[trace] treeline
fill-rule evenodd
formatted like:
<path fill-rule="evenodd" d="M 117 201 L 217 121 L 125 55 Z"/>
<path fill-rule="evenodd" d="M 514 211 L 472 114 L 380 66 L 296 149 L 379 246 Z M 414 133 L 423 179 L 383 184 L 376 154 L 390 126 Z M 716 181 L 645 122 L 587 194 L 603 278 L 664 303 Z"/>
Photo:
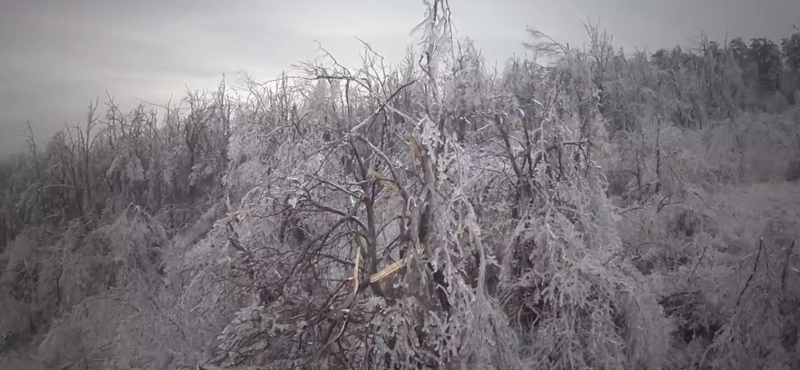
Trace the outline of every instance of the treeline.
<path fill-rule="evenodd" d="M 230 120 L 234 105 L 223 89 L 211 98 L 192 93 L 178 105 L 163 107 L 160 113 L 153 107 L 139 106 L 129 113 L 122 112 L 110 97 L 103 113 L 99 113 L 100 104 L 96 102 L 89 106 L 86 121 L 76 126 L 66 126 L 46 142 L 37 140 L 32 132 L 26 139 L 30 151 L 4 160 L 0 166 L 0 184 L 4 193 L 0 205 L 0 240 L 5 246 L 23 229 L 32 226 L 58 227 L 74 219 L 95 220 L 114 215 L 131 202 L 157 215 L 168 205 L 167 220 L 171 226 L 178 226 L 181 219 L 194 212 L 189 207 L 197 201 L 212 196 L 227 162 L 226 152 L 231 129 Z"/>
<path fill-rule="evenodd" d="M 142 205 L 155 212 L 164 204 L 190 204 L 215 185 L 226 166 L 226 147 L 231 128 L 231 118 L 241 103 L 232 100 L 224 83 L 220 91 L 208 98 L 194 92 L 182 104 L 169 107 L 150 107 L 142 105 L 127 113 L 121 112 L 110 97 L 105 106 L 106 113 L 98 114 L 99 103 L 90 104 L 86 122 L 76 127 L 65 127 L 46 142 L 31 135 L 27 137 L 29 152 L 6 159 L 0 165 L 0 186 L 4 191 L 0 216 L 0 241 L 6 245 L 25 225 L 91 215 L 99 215 L 111 196 Z M 740 37 L 723 44 L 703 39 L 699 49 L 685 50 L 678 46 L 671 50 L 661 49 L 649 56 L 642 52 L 627 56 L 612 48 L 610 37 L 599 32 L 597 27 L 589 27 L 590 44 L 587 53 L 580 55 L 591 65 L 592 81 L 600 91 L 598 97 L 603 115 L 610 123 L 610 131 L 635 129 L 641 105 L 655 100 L 646 96 L 647 92 L 658 94 L 658 100 L 670 103 L 661 110 L 674 122 L 684 127 L 702 127 L 707 120 L 731 118 L 738 112 L 760 110 L 775 112 L 798 103 L 797 91 L 800 87 L 800 32 L 778 43 L 763 38 L 753 39 L 748 46 Z M 509 61 L 505 75 L 524 73 L 537 75 L 539 67 L 532 61 Z M 516 86 L 516 96 L 527 102 L 533 92 L 529 86 Z M 293 96 L 280 97 L 284 117 L 290 117 Z M 577 103 L 586 104 L 592 98 L 576 90 Z M 288 90 L 281 94 L 292 95 Z"/>
<path fill-rule="evenodd" d="M 723 68 L 738 68 L 740 81 L 754 96 L 738 96 L 736 103 L 743 109 L 752 108 L 763 102 L 764 97 L 779 94 L 790 104 L 796 104 L 799 98 L 796 91 L 800 86 L 800 33 L 794 33 L 791 37 L 782 39 L 779 44 L 765 38 L 752 38 L 749 43 L 739 37 L 722 44 L 704 38 L 698 52 L 687 52 L 678 46 L 671 50 L 661 49 L 652 54 L 652 61 L 660 68 L 666 70 L 680 68 L 686 68 L 705 72 L 709 77 L 723 75 Z M 712 85 L 713 80 L 709 80 L 707 84 Z"/>

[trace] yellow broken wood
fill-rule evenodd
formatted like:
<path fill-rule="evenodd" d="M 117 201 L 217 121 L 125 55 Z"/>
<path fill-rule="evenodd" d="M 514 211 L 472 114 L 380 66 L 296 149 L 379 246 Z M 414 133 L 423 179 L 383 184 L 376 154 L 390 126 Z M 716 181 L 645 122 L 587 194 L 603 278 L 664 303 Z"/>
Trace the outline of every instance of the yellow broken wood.
<path fill-rule="evenodd" d="M 361 248 L 356 248 L 356 254 L 354 264 L 353 274 L 352 278 L 354 282 L 354 295 L 357 295 L 358 292 L 359 282 L 358 276 L 359 272 L 359 268 L 361 256 Z"/>
<path fill-rule="evenodd" d="M 234 209 L 231 203 L 230 199 L 228 195 L 226 195 L 225 200 L 225 204 L 227 209 L 227 213 L 233 213 L 234 211 Z"/>
<path fill-rule="evenodd" d="M 414 256 L 409 254 L 402 259 L 394 262 L 376 273 L 369 276 L 369 280 L 370 284 L 381 282 L 409 264 Z M 355 265 L 353 275 L 346 280 L 349 281 L 354 281 L 355 289 L 357 293 L 359 283 L 358 276 L 358 267 L 361 257 L 360 248 L 357 248 L 357 252 L 355 260 Z M 426 252 L 426 248 L 424 246 L 420 246 L 417 250 L 417 255 L 424 256 Z"/>
<path fill-rule="evenodd" d="M 385 279 L 398 271 L 409 264 L 413 258 L 413 254 L 407 254 L 404 258 L 393 263 L 387 266 L 377 273 L 371 275 L 369 279 L 370 283 L 376 283 L 381 281 Z M 424 256 L 426 249 L 422 244 L 417 250 L 417 252 L 420 256 Z"/>

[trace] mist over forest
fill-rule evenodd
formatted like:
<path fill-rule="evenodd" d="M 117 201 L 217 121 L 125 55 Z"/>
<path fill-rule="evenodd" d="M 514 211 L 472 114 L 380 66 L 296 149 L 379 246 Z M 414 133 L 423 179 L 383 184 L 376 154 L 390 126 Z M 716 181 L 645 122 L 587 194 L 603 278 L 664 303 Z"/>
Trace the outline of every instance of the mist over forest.
<path fill-rule="evenodd" d="M 51 138 L 37 137 L 30 125 L 26 151 L 0 160 L 0 369 L 135 369 L 139 370 L 226 369 L 644 369 L 800 369 L 800 260 L 796 246 L 800 223 L 800 28 L 775 41 L 764 38 L 712 40 L 701 34 L 697 46 L 632 52 L 618 47 L 600 23 L 585 22 L 585 44 L 571 46 L 530 27 L 522 40 L 530 56 L 509 58 L 500 68 L 486 62 L 473 41 L 455 36 L 448 0 L 429 0 L 420 5 L 420 21 L 403 62 L 391 65 L 365 41 L 361 66 L 344 66 L 320 44 L 319 58 L 300 62 L 277 78 L 262 82 L 244 73 L 223 78 L 213 91 L 188 90 L 184 97 L 123 111 L 111 95 L 89 102 L 83 122 L 66 125 Z"/>

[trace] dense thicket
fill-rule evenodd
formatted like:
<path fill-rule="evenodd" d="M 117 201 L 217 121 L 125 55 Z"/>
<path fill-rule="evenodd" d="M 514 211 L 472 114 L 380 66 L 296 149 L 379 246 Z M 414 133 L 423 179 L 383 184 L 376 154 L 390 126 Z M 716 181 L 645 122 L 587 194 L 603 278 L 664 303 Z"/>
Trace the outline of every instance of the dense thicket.
<path fill-rule="evenodd" d="M 426 1 L 425 20 L 414 30 L 420 41 L 402 64 L 389 66 L 367 45 L 361 68 L 344 68 L 329 54 L 322 62 L 297 65 L 298 77 L 284 76 L 264 84 L 245 78 L 209 93 L 190 92 L 179 104 L 121 112 L 110 97 L 103 107 L 93 102 L 83 125 L 65 128 L 45 143 L 28 136 L 29 151 L 0 164 L 0 365 L 5 368 L 94 369 L 342 368 L 543 369 L 792 369 L 800 367 L 798 262 L 794 247 L 800 224 L 800 130 L 800 32 L 777 44 L 765 39 L 717 43 L 703 39 L 699 48 L 624 54 L 597 25 L 587 25 L 589 40 L 582 49 L 570 49 L 531 29 L 529 48 L 554 57 L 546 67 L 531 60 L 510 59 L 502 72 L 488 70 L 472 42 L 453 40 L 447 0 Z"/>

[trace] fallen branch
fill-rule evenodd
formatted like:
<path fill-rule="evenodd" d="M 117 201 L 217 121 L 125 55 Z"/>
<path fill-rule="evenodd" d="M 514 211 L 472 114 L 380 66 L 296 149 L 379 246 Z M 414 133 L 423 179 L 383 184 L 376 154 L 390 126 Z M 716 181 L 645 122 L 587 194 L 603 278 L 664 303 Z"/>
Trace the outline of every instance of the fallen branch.
<path fill-rule="evenodd" d="M 793 249 L 795 246 L 796 239 L 794 239 L 791 244 L 787 249 L 785 256 L 785 258 L 782 269 L 781 280 L 781 291 L 785 299 L 786 283 L 786 279 L 788 270 Z"/>
<path fill-rule="evenodd" d="M 751 272 L 747 280 L 745 285 L 737 298 L 736 305 L 738 307 L 740 303 L 742 297 L 754 278 L 763 248 L 763 238 L 759 238 L 759 247 L 756 255 L 756 259 Z"/>

